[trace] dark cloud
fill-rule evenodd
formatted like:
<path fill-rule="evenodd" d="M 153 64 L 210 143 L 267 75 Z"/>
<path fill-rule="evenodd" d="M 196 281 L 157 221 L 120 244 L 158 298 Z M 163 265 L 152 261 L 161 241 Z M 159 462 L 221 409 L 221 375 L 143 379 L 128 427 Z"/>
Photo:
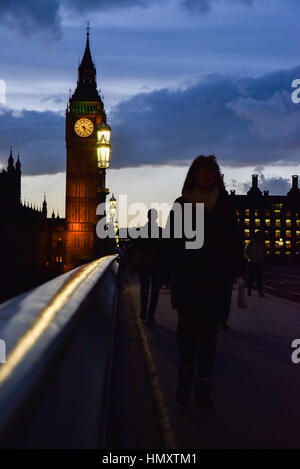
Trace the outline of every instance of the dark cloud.
<path fill-rule="evenodd" d="M 156 0 L 84 0 L 86 1 L 78 0 L 0 0 L 0 23 L 7 25 L 12 28 L 17 29 L 26 34 L 32 34 L 44 30 L 48 30 L 58 37 L 61 33 L 61 21 L 60 8 L 62 7 L 77 13 L 88 12 L 114 10 L 112 9 L 139 7 L 147 7 Z"/>
<path fill-rule="evenodd" d="M 61 34 L 61 8 L 66 9 L 70 12 L 80 13 L 108 11 L 116 9 L 128 9 L 136 7 L 141 8 L 147 8 L 154 4 L 160 0 L 59 0 L 0 0 L 0 22 L 20 31 L 27 34 L 32 34 L 44 30 L 48 30 L 58 36 Z M 215 3 L 216 5 L 221 0 L 182 0 L 180 4 L 184 9 L 194 12 L 205 13 L 209 11 Z M 250 4 L 255 0 L 226 0 L 227 2 L 234 3 Z"/>
<path fill-rule="evenodd" d="M 60 27 L 60 17 L 59 12 L 60 0 L 0 0 L 0 23 L 4 23 L 10 27 L 20 30 L 24 33 L 33 33 L 42 30 L 48 30 L 57 35 L 59 35 Z"/>
<path fill-rule="evenodd" d="M 164 89 L 138 94 L 126 101 L 119 103 L 110 114 L 110 121 L 112 128 L 112 168 L 136 166 L 146 164 L 158 165 L 163 164 L 187 164 L 198 154 L 216 154 L 221 164 L 240 166 L 258 166 L 279 162 L 296 165 L 299 161 L 300 133 L 300 105 L 293 104 L 291 100 L 291 84 L 293 79 L 300 76 L 300 66 L 294 69 L 265 75 L 255 78 L 237 78 L 217 74 L 204 76 L 198 83 L 182 89 Z M 18 117 L 10 110 L 4 109 L 0 115 L 0 149 L 3 159 L 11 143 L 20 149 L 24 155 L 24 170 L 28 173 L 54 173 L 63 169 L 65 162 L 64 137 L 64 117 L 56 113 L 25 111 Z"/>
<path fill-rule="evenodd" d="M 139 94 L 130 99 L 119 104 L 112 115 L 114 146 L 112 163 L 115 167 L 130 166 L 146 163 L 150 164 L 173 163 L 188 161 L 199 153 L 215 153 L 223 164 L 246 165 L 258 165 L 283 161 L 291 163 L 299 163 L 300 129 L 300 105 L 293 104 L 291 100 L 291 81 L 300 74 L 300 67 L 291 70 L 268 74 L 257 78 L 237 79 L 229 76 L 217 75 L 206 76 L 196 84 L 185 89 L 172 90 L 168 89 Z"/>
<path fill-rule="evenodd" d="M 86 11 L 105 11 L 122 8 L 129 9 L 135 7 L 148 7 L 156 0 L 84 0 L 86 1 L 78 0 L 63 0 L 63 3 L 71 10 L 75 10 L 79 12 Z"/>
<path fill-rule="evenodd" d="M 22 111 L 21 113 L 15 114 L 11 109 L 0 108 L 0 163 L 6 166 L 10 147 L 12 144 L 15 156 L 20 149 L 22 168 L 23 174 L 44 174 L 54 173 L 65 170 L 64 117 L 56 113 L 52 112 Z"/>
<path fill-rule="evenodd" d="M 193 13 L 197 13 L 204 14 L 208 12 L 212 9 L 214 5 L 220 3 L 220 0 L 182 0 L 181 3 L 182 7 L 192 12 Z M 233 4 L 235 3 L 244 5 L 248 5 L 248 6 L 253 4 L 254 0 L 226 0 L 227 3 L 231 3 Z"/>

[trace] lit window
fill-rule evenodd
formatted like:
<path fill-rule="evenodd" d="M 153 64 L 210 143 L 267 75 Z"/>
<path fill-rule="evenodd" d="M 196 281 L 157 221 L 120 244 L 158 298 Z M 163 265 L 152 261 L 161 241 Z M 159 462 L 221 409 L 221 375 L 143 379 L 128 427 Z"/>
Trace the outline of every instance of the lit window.
<path fill-rule="evenodd" d="M 245 237 L 249 238 L 250 236 L 250 230 L 249 229 L 245 229 Z"/>
<path fill-rule="evenodd" d="M 250 224 L 250 220 L 251 219 L 247 218 L 245 220 L 245 226 L 249 226 Z"/>
<path fill-rule="evenodd" d="M 286 255 L 289 255 L 287 256 L 291 255 L 291 251 L 286 251 Z"/>
<path fill-rule="evenodd" d="M 250 210 L 248 209 L 246 210 L 245 211 L 245 217 L 250 217 Z"/>
<path fill-rule="evenodd" d="M 255 224 L 256 226 L 260 226 L 260 219 L 255 219 Z"/>
<path fill-rule="evenodd" d="M 287 219 L 286 221 L 286 225 L 287 227 L 291 227 L 291 219 Z"/>
<path fill-rule="evenodd" d="M 265 221 L 266 226 L 269 227 L 271 226 L 271 221 L 268 217 Z"/>
<path fill-rule="evenodd" d="M 281 220 L 280 219 L 276 219 L 276 227 L 280 227 L 281 225 Z"/>
<path fill-rule="evenodd" d="M 291 241 L 287 240 L 286 243 L 286 248 L 290 249 L 291 247 Z"/>
<path fill-rule="evenodd" d="M 291 231 L 290 230 L 286 230 L 286 236 L 287 238 L 291 238 Z"/>
<path fill-rule="evenodd" d="M 280 255 L 281 253 L 281 251 L 275 251 L 275 255 Z"/>
<path fill-rule="evenodd" d="M 280 230 L 276 230 L 275 232 L 275 236 L 276 238 L 280 238 Z"/>
<path fill-rule="evenodd" d="M 297 227 L 300 227 L 300 219 L 296 219 L 298 220 L 296 221 Z"/>
<path fill-rule="evenodd" d="M 299 238 L 300 238 L 300 231 L 297 230 L 296 233 L 296 237 Z"/>
<path fill-rule="evenodd" d="M 267 240 L 265 242 L 266 247 L 269 248 L 270 248 L 270 242 L 271 241 Z"/>

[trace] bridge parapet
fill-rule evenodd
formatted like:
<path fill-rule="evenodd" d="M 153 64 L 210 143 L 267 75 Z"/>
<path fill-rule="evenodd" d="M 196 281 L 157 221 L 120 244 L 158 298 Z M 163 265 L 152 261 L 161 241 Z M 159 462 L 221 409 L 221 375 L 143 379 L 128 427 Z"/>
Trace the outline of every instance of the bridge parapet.
<path fill-rule="evenodd" d="M 0 365 L 0 446 L 5 447 L 82 448 L 100 447 L 105 445 L 105 428 L 107 421 L 107 401 L 109 393 L 110 371 L 114 334 L 118 264 L 115 256 L 107 256 L 75 269 L 5 303 L 0 306 L 0 339 L 6 343 L 7 362 Z"/>

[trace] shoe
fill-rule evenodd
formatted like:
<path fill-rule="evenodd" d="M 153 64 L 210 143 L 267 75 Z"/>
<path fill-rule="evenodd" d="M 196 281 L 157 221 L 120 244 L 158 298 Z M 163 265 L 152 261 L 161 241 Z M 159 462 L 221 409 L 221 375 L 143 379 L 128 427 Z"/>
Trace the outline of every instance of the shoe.
<path fill-rule="evenodd" d="M 205 380 L 200 378 L 197 378 L 194 389 L 195 395 L 195 399 L 199 407 L 202 409 L 212 410 L 214 406 L 214 405 L 210 397 L 210 387 L 211 389 L 210 381 Z"/>
<path fill-rule="evenodd" d="M 230 326 L 226 323 L 221 323 L 220 325 L 220 329 L 224 331 L 228 331 L 230 330 Z"/>
<path fill-rule="evenodd" d="M 180 405 L 187 405 L 189 401 L 190 397 L 190 394 L 193 381 L 193 370 L 186 370 L 184 371 L 180 371 L 179 374 L 179 379 L 175 395 L 176 403 Z"/>

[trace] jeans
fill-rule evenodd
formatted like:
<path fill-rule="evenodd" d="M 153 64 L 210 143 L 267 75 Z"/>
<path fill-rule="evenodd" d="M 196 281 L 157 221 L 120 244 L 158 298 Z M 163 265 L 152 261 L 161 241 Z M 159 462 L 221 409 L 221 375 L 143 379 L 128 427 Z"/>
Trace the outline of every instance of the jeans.
<path fill-rule="evenodd" d="M 161 284 L 160 279 L 160 273 L 155 271 L 151 273 L 147 273 L 139 274 L 140 280 L 140 290 L 141 312 L 142 315 L 146 315 L 147 311 L 148 301 L 150 286 L 151 284 L 151 291 L 150 298 L 149 309 L 148 313 L 150 318 L 153 318 L 155 313 L 158 301 L 159 296 L 160 284 Z"/>
<path fill-rule="evenodd" d="M 262 294 L 263 286 L 263 272 L 264 264 L 262 263 L 258 263 L 250 262 L 248 265 L 248 290 L 251 294 L 251 292 L 253 285 L 255 277 L 257 281 L 258 291 L 261 295 Z"/>
<path fill-rule="evenodd" d="M 218 334 L 218 325 L 219 321 L 217 316 L 213 314 L 201 314 L 197 311 L 179 310 L 179 321 L 176 335 L 178 343 L 179 363 L 179 371 L 185 373 L 190 373 L 194 374 L 195 366 L 198 376 L 204 378 L 209 379 L 212 372 L 215 359 L 217 338 Z"/>

